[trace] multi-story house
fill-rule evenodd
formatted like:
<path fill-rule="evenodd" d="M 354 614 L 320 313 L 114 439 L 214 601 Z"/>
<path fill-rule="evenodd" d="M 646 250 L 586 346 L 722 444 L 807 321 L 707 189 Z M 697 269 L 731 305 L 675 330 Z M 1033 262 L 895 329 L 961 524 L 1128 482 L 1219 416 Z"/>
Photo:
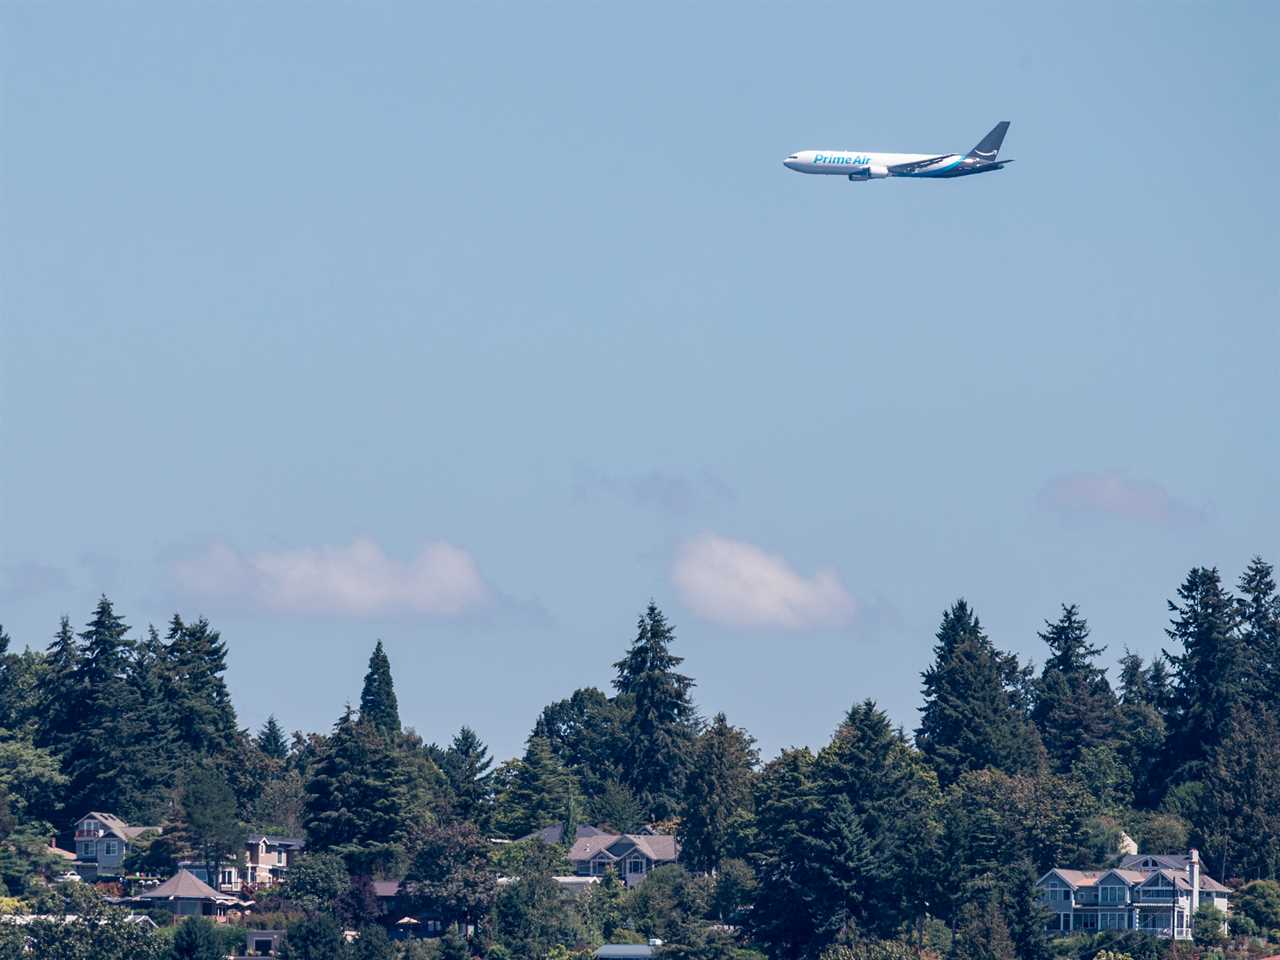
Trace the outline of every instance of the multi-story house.
<path fill-rule="evenodd" d="M 592 836 L 579 836 L 567 854 L 567 859 L 575 866 L 575 874 L 580 877 L 599 877 L 612 867 L 623 882 L 630 886 L 642 881 L 655 867 L 678 860 L 678 845 L 675 836 L 656 834 L 618 834 L 600 833 Z"/>
<path fill-rule="evenodd" d="M 216 885 L 210 880 L 206 864 L 196 861 L 181 861 L 178 866 L 221 891 L 234 893 L 242 891 L 246 885 L 253 887 L 267 887 L 283 882 L 289 867 L 305 848 L 305 841 L 299 838 L 289 838 L 254 834 L 246 840 L 245 854 L 235 862 L 225 862 L 218 867 Z"/>
<path fill-rule="evenodd" d="M 94 877 L 117 876 L 122 872 L 123 862 L 135 840 L 142 834 L 148 832 L 159 832 L 160 827 L 148 826 L 132 826 L 114 815 L 97 812 L 90 812 L 76 822 L 74 835 L 76 864 L 80 871 Z"/>
<path fill-rule="evenodd" d="M 1225 915 L 1229 910 L 1230 889 L 1202 873 L 1198 850 L 1192 849 L 1188 855 L 1127 854 L 1114 869 L 1095 871 L 1054 868 L 1038 880 L 1043 904 L 1052 915 L 1048 923 L 1049 932 L 1065 934 L 1073 931 L 1136 930 L 1162 937 L 1183 940 L 1192 938 L 1192 919 L 1201 904 L 1209 903 Z"/>

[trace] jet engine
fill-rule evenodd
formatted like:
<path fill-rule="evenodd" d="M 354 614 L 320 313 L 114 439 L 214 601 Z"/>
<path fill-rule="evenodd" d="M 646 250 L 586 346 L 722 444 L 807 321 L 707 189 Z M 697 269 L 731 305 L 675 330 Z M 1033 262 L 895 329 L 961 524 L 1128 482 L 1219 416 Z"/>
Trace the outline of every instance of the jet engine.
<path fill-rule="evenodd" d="M 851 181 L 862 181 L 872 179 L 886 178 L 890 175 L 887 167 L 883 165 L 872 164 L 860 168 L 856 171 L 849 174 L 847 178 Z"/>

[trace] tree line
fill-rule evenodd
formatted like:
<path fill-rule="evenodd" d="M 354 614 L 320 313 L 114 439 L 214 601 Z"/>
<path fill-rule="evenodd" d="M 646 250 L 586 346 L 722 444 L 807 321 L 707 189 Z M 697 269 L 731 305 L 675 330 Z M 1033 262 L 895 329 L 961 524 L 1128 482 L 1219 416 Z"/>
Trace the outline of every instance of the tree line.
<path fill-rule="evenodd" d="M 720 714 L 703 716 L 674 648 L 676 631 L 652 602 L 614 669 L 612 689 L 583 688 L 545 707 L 533 722 L 523 755 L 496 765 L 475 731 L 465 723 L 447 745 L 431 743 L 402 725 L 389 659 L 379 641 L 372 652 L 358 707 L 346 706 L 327 733 L 287 733 L 274 716 L 256 734 L 239 727 L 225 679 L 226 645 L 209 621 L 172 618 L 163 634 L 150 626 L 137 638 L 104 596 L 80 633 L 64 617 L 47 649 L 14 652 L 0 629 L 0 876 L 12 896 L 28 896 L 53 869 L 47 838 L 90 809 L 162 828 L 134 851 L 130 867 L 162 873 L 182 858 L 217 864 L 233 856 L 247 829 L 306 837 L 309 852 L 284 889 L 260 893 L 260 913 L 300 925 L 293 941 L 329 937 L 337 920 L 362 928 L 377 924 L 374 879 L 401 880 L 401 903 L 474 935 L 442 946 L 468 955 L 540 957 L 609 940 L 662 936 L 668 953 L 693 957 L 766 956 L 783 960 L 853 956 L 869 948 L 1036 960 L 1051 956 L 1034 880 L 1051 866 L 1100 867 L 1114 862 L 1122 832 L 1149 853 L 1201 848 L 1208 873 L 1265 899 L 1280 874 L 1280 605 L 1271 566 L 1255 557 L 1232 589 L 1215 568 L 1191 569 L 1169 602 L 1165 650 L 1148 661 L 1125 649 L 1112 679 L 1082 611 L 1066 603 L 1039 634 L 1045 656 L 1039 668 L 996 646 L 965 599 L 957 600 L 940 617 L 916 730 L 897 728 L 872 699 L 853 702 L 824 746 L 786 749 L 763 764 L 752 735 Z M 532 842 L 493 846 L 559 822 L 570 840 L 578 823 L 673 832 L 681 842 L 680 865 L 660 869 L 633 891 L 608 878 L 583 898 L 565 899 L 551 877 L 565 870 L 565 847 Z"/>

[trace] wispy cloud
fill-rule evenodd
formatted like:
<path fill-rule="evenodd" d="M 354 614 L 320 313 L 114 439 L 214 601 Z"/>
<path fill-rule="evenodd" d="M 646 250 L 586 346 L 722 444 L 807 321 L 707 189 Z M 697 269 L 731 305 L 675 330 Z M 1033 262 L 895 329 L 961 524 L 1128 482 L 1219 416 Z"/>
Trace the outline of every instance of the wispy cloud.
<path fill-rule="evenodd" d="M 622 500 L 635 506 L 674 515 L 686 514 L 703 503 L 732 501 L 735 496 L 734 491 L 723 479 L 708 471 L 690 475 L 655 469 L 640 473 L 624 475 L 605 475 L 593 472 L 581 474 L 574 483 L 575 497 L 584 500 L 604 497 Z"/>
<path fill-rule="evenodd" d="M 1067 473 L 1051 479 L 1039 493 L 1037 501 L 1042 509 L 1064 515 L 1081 514 L 1107 515 L 1159 526 L 1172 526 L 1199 522 L 1205 518 L 1202 510 L 1173 496 L 1165 487 L 1154 481 L 1135 479 L 1113 471 Z"/>
<path fill-rule="evenodd" d="M 852 620 L 857 606 L 833 570 L 820 570 L 808 578 L 796 572 L 783 558 L 768 553 L 753 544 L 706 533 L 684 544 L 677 553 L 672 577 L 684 603 L 698 615 L 712 621 L 732 626 L 795 629 L 846 624 Z"/>
<path fill-rule="evenodd" d="M 224 601 L 281 612 L 331 614 L 357 616 L 415 614 L 449 617 L 468 613 L 489 603 L 492 595 L 469 552 L 446 542 L 427 543 L 407 564 L 391 558 L 371 539 L 358 539 L 345 546 L 324 546 L 245 553 L 220 542 L 174 562 L 172 570 L 179 589 L 195 598 Z"/>

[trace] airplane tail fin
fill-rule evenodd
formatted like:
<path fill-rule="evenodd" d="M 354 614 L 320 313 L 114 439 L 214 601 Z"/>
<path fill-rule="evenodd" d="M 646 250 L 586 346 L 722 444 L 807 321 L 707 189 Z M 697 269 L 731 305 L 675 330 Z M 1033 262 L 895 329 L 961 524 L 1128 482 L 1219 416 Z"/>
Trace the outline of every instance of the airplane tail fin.
<path fill-rule="evenodd" d="M 971 150 L 967 156 L 984 162 L 989 162 L 995 160 L 1007 131 L 1010 125 L 1010 121 L 1001 121 Z"/>

